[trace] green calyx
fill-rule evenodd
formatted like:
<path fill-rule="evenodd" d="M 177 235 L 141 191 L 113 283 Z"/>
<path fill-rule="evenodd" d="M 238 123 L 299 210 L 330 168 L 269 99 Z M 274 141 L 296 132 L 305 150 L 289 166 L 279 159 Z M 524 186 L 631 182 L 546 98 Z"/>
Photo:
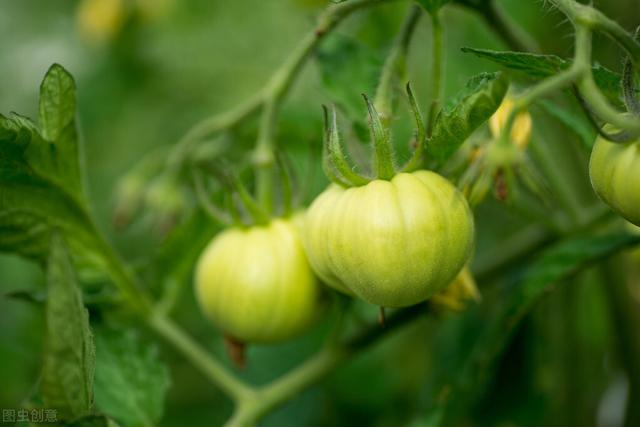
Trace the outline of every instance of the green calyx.
<path fill-rule="evenodd" d="M 257 198 L 245 184 L 238 174 L 220 162 L 201 164 L 192 170 L 192 181 L 199 205 L 215 222 L 228 226 L 246 227 L 257 225 L 266 225 L 275 217 L 287 218 L 295 211 L 295 202 L 292 172 L 284 157 L 279 153 L 275 153 L 276 169 L 279 184 L 277 197 L 273 197 L 278 202 L 275 209 L 268 209 L 259 202 Z M 227 190 L 220 206 L 212 198 L 213 194 L 218 193 L 219 188 L 211 187 L 215 181 Z"/>
<path fill-rule="evenodd" d="M 410 172 L 421 168 L 424 162 L 424 152 L 426 141 L 426 131 L 423 118 L 416 100 L 409 84 L 407 84 L 407 92 L 410 108 L 413 114 L 416 129 L 415 134 L 415 147 L 413 155 L 403 167 L 397 169 L 395 159 L 395 152 L 391 138 L 391 133 L 389 128 L 381 119 L 380 115 L 369 98 L 363 94 L 367 109 L 373 148 L 372 171 L 372 176 L 365 176 L 356 171 L 357 167 L 348 160 L 338 128 L 335 106 L 330 111 L 323 105 L 325 127 L 324 132 L 324 142 L 323 169 L 328 178 L 333 182 L 343 187 L 350 187 L 363 186 L 374 180 L 390 180 L 399 172 Z"/>

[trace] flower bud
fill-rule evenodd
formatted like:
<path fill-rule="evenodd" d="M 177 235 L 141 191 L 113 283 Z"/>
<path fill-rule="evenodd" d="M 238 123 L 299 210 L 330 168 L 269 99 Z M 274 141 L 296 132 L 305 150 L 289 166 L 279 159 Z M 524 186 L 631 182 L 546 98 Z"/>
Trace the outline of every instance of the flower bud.
<path fill-rule="evenodd" d="M 516 117 L 511 130 L 510 141 L 522 150 L 526 149 L 531 137 L 532 125 L 531 115 L 527 112 L 521 112 Z M 498 137 L 505 125 L 514 107 L 514 103 L 513 98 L 506 96 L 499 107 L 489 120 L 490 131 L 494 137 Z"/>
<path fill-rule="evenodd" d="M 447 288 L 431 297 L 431 302 L 437 306 L 456 311 L 462 311 L 469 301 L 479 302 L 481 296 L 477 288 L 476 283 L 472 275 L 468 266 L 465 266 Z"/>

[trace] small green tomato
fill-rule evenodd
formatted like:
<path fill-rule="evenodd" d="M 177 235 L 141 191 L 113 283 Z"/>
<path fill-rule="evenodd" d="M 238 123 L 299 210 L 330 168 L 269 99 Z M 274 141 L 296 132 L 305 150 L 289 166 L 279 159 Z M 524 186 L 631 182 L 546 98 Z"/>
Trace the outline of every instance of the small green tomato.
<path fill-rule="evenodd" d="M 640 139 L 629 143 L 613 143 L 602 137 L 598 137 L 593 148 L 591 155 L 589 169 L 592 186 L 600 198 L 627 220 L 636 225 L 640 226 Z M 605 126 L 605 130 L 609 132 L 616 131 L 612 126 Z"/>
<path fill-rule="evenodd" d="M 195 283 L 196 296 L 203 311 L 219 329 L 238 340 L 245 342 L 268 343 L 285 340 L 302 332 L 315 318 L 319 307 L 320 289 L 303 250 L 295 220 L 285 219 L 274 219 L 268 225 L 245 228 L 231 227 L 215 237 L 201 255 L 196 268 Z"/>
<path fill-rule="evenodd" d="M 425 300 L 448 285 L 465 265 L 472 251 L 474 236 L 473 217 L 466 201 L 460 192 L 446 179 L 431 171 L 420 170 L 412 173 L 399 173 L 389 180 L 376 179 L 363 186 L 346 188 L 333 184 L 316 199 L 308 211 L 304 231 L 304 242 L 311 265 L 323 280 L 336 289 L 349 294 L 354 294 L 371 303 L 386 307 L 401 307 L 415 304 Z"/>

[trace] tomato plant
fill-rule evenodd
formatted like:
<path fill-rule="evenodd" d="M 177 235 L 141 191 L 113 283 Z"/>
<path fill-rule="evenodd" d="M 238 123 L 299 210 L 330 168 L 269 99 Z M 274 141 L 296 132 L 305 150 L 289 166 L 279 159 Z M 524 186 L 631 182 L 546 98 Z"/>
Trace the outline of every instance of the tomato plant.
<path fill-rule="evenodd" d="M 0 109 L 25 112 L 0 115 L 0 339 L 2 423 L 77 426 L 227 425 L 517 426 L 640 426 L 640 266 L 638 262 L 640 214 L 640 36 L 637 0 L 603 2 L 480 0 L 211 1 L 91 0 L 60 2 L 34 0 L 0 4 Z M 37 102 L 33 91 L 42 73 Z"/>

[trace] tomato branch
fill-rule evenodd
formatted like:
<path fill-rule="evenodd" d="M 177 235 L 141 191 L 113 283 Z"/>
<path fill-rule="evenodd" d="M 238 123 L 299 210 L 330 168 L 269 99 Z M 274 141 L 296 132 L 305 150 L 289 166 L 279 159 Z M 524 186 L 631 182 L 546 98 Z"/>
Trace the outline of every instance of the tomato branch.
<path fill-rule="evenodd" d="M 442 79 L 444 65 L 443 54 L 443 30 L 439 10 L 436 10 L 430 14 L 432 25 L 432 55 L 431 74 L 430 78 L 431 82 L 431 91 L 432 101 L 427 120 L 428 126 L 428 135 L 431 135 L 432 129 L 432 124 L 439 108 L 443 87 L 443 77 Z"/>
<path fill-rule="evenodd" d="M 226 427 L 252 425 L 265 415 L 311 385 L 316 383 L 348 360 L 355 354 L 371 345 L 390 333 L 429 312 L 429 306 L 425 304 L 420 304 L 415 306 L 399 310 L 387 317 L 385 327 L 382 327 L 376 322 L 341 344 L 328 345 L 305 362 L 299 366 L 270 384 L 258 389 L 254 399 L 241 401 Z"/>
<path fill-rule="evenodd" d="M 489 27 L 499 35 L 510 49 L 518 51 L 537 52 L 540 50 L 535 40 L 517 25 L 513 23 L 505 13 L 500 9 L 495 0 L 484 1 L 464 0 L 457 0 L 457 3 L 465 6 L 481 15 Z"/>
<path fill-rule="evenodd" d="M 374 105 L 381 116 L 382 122 L 388 122 L 392 114 L 392 96 L 394 80 L 398 77 L 402 79 L 405 78 L 407 57 L 410 43 L 416 27 L 422 15 L 422 8 L 416 5 L 412 5 L 402 25 L 401 29 L 391 50 L 384 63 L 381 73 L 374 100 Z"/>
<path fill-rule="evenodd" d="M 294 51 L 273 75 L 264 90 L 264 106 L 260 121 L 257 141 L 253 157 L 253 162 L 256 169 L 256 184 L 258 200 L 267 212 L 271 212 L 273 179 L 272 172 L 275 161 L 274 149 L 276 145 L 275 140 L 275 132 L 279 112 L 287 93 L 295 79 L 299 74 L 303 66 L 319 44 L 336 26 L 352 13 L 363 8 L 393 0 L 354 0 L 330 6 L 319 18 L 316 27 L 305 36 Z"/>

